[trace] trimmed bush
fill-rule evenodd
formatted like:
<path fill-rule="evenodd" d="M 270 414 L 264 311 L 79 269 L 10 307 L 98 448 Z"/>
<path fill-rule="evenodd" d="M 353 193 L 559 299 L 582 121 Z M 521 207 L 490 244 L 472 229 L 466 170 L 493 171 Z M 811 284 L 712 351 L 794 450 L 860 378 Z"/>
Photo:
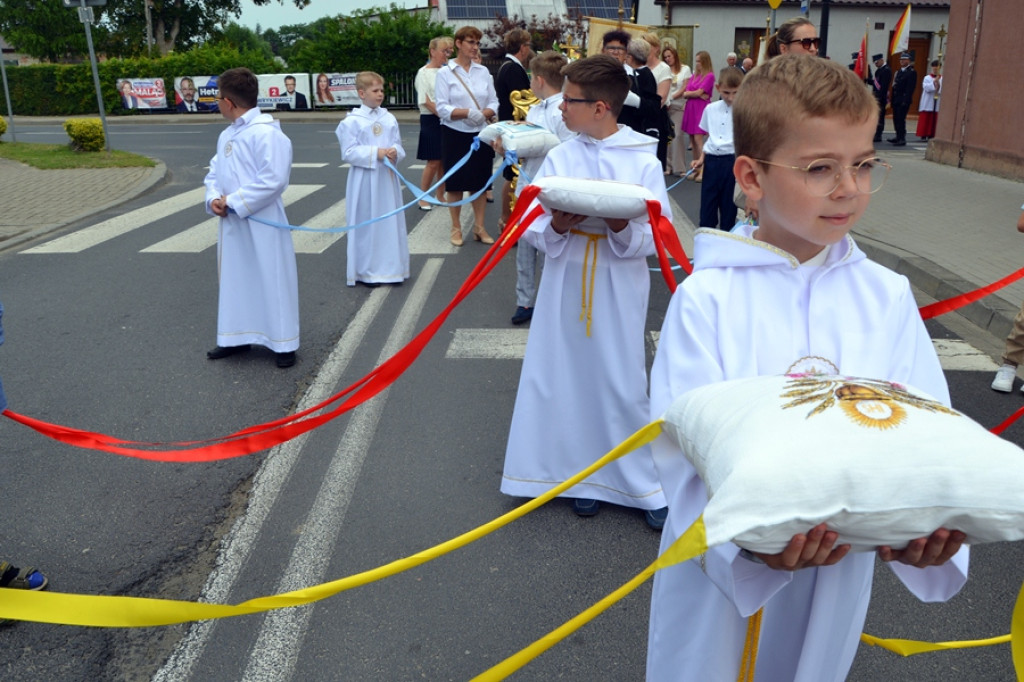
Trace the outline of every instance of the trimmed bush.
<path fill-rule="evenodd" d="M 72 119 L 65 121 L 64 128 L 71 139 L 70 145 L 73 150 L 91 152 L 102 151 L 106 145 L 101 121 L 98 117 L 89 119 Z"/>
<path fill-rule="evenodd" d="M 1 136 L 6 132 L 8 125 L 5 120 L 1 115 L 0 118 L 0 136 Z"/>

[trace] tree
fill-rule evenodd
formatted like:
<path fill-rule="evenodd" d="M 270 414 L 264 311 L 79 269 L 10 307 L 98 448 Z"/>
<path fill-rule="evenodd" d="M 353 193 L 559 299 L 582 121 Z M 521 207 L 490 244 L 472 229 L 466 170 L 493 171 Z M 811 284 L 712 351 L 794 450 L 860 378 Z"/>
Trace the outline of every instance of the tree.
<path fill-rule="evenodd" d="M 63 6 L 62 0 L 0 0 L 0 35 L 17 50 L 41 60 L 52 62 L 61 62 L 79 58 L 87 53 L 85 30 L 79 20 L 77 11 Z M 102 27 L 93 27 L 93 36 L 99 44 L 105 39 Z M 94 10 L 97 18 L 101 17 L 104 8 L 97 6 Z"/>
<path fill-rule="evenodd" d="M 386 82 L 394 73 L 414 71 L 426 62 L 429 40 L 440 35 L 452 35 L 452 27 L 432 20 L 429 13 L 407 10 L 392 3 L 389 9 L 377 8 L 359 11 L 351 17 L 332 20 L 337 28 L 320 32 L 310 38 L 301 39 L 295 43 L 289 63 L 294 70 L 311 72 L 324 71 L 347 72 L 365 70 L 372 70 L 384 75 Z"/>
<path fill-rule="evenodd" d="M 262 54 L 268 60 L 273 59 L 274 54 L 269 43 L 255 31 L 231 21 L 228 25 L 208 42 L 212 45 L 226 47 L 241 52 Z"/>
<path fill-rule="evenodd" d="M 315 39 L 319 36 L 330 33 L 339 31 L 341 27 L 342 15 L 335 17 L 325 17 L 309 24 L 284 25 L 278 30 L 269 29 L 259 34 L 270 45 L 274 55 L 282 58 L 286 63 L 290 62 L 296 45 L 302 39 Z"/>
<path fill-rule="evenodd" d="M 149 3 L 154 44 L 162 56 L 174 50 L 191 47 L 200 43 L 216 33 L 226 17 L 240 17 L 243 0 L 141 0 Z M 144 12 L 140 11 L 140 0 L 108 0 L 108 12 L 109 26 L 112 38 L 108 48 L 112 53 L 125 56 L 146 53 L 147 26 Z M 309 5 L 312 0 L 244 0 L 260 7 L 275 2 L 282 4 L 291 3 L 301 9 Z"/>
<path fill-rule="evenodd" d="M 531 34 L 534 46 L 537 51 L 556 49 L 570 42 L 576 46 L 581 46 L 584 53 L 587 39 L 587 30 L 583 17 L 578 10 L 570 9 L 567 16 L 557 16 L 550 14 L 542 20 L 532 14 L 528 20 L 515 15 L 496 18 L 494 22 L 483 31 L 485 37 L 496 44 L 493 56 L 500 58 L 504 55 L 503 38 L 510 31 L 517 28 L 524 29 Z"/>

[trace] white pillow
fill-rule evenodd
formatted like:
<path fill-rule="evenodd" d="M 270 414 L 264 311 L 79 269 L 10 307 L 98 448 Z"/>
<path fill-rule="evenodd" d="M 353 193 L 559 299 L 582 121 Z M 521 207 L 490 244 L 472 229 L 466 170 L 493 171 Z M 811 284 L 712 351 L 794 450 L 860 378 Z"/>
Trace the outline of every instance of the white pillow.
<path fill-rule="evenodd" d="M 633 219 L 648 216 L 647 201 L 657 199 L 650 190 L 640 185 L 610 180 L 555 176 L 548 176 L 537 180 L 533 184 L 541 188 L 538 200 L 548 210 L 560 210 L 575 214 L 605 218 L 620 219 Z"/>
<path fill-rule="evenodd" d="M 517 123 L 510 121 L 503 121 L 488 125 L 477 135 L 482 141 L 492 145 L 494 140 L 500 137 L 505 151 L 515 151 L 519 160 L 543 156 L 561 142 L 555 134 L 540 126 L 530 123 Z"/>
<path fill-rule="evenodd" d="M 915 389 L 879 381 L 830 375 L 793 375 L 760 377 L 717 383 L 692 390 L 675 401 L 664 415 L 666 433 L 678 443 L 703 480 L 711 496 L 704 513 L 709 546 L 731 541 L 753 552 L 779 553 L 793 536 L 824 522 L 856 551 L 872 551 L 882 544 L 902 549 L 911 539 L 927 536 L 940 527 L 964 531 L 969 544 L 1024 539 L 1024 451 L 956 411 L 946 408 Z"/>

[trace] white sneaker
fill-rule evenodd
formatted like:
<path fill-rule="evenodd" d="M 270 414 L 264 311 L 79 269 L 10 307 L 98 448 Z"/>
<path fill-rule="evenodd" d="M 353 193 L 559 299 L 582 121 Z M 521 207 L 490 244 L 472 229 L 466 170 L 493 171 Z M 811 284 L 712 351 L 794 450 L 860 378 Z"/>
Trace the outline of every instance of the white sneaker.
<path fill-rule="evenodd" d="M 992 389 L 1000 392 L 1008 393 L 1012 391 L 1013 383 L 1016 376 L 1017 367 L 1008 364 L 1004 364 L 998 369 L 991 386 Z M 1024 386 L 1021 390 L 1024 391 Z"/>

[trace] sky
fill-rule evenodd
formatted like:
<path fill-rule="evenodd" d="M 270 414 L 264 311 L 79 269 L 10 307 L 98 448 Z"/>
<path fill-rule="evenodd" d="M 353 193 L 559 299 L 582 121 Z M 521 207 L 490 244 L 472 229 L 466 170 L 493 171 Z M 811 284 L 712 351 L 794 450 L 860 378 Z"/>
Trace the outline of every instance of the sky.
<path fill-rule="evenodd" d="M 306 8 L 299 10 L 291 0 L 284 0 L 283 4 L 277 0 L 273 0 L 268 4 L 258 8 L 249 0 L 242 0 L 242 16 L 237 20 L 240 25 L 255 29 L 258 23 L 263 30 L 272 29 L 276 30 L 285 25 L 304 24 L 311 23 L 321 18 L 341 14 L 348 14 L 355 10 L 378 6 L 388 7 L 392 0 L 312 0 Z M 426 4 L 424 0 L 413 2 L 394 0 L 400 6 L 420 6 Z"/>

